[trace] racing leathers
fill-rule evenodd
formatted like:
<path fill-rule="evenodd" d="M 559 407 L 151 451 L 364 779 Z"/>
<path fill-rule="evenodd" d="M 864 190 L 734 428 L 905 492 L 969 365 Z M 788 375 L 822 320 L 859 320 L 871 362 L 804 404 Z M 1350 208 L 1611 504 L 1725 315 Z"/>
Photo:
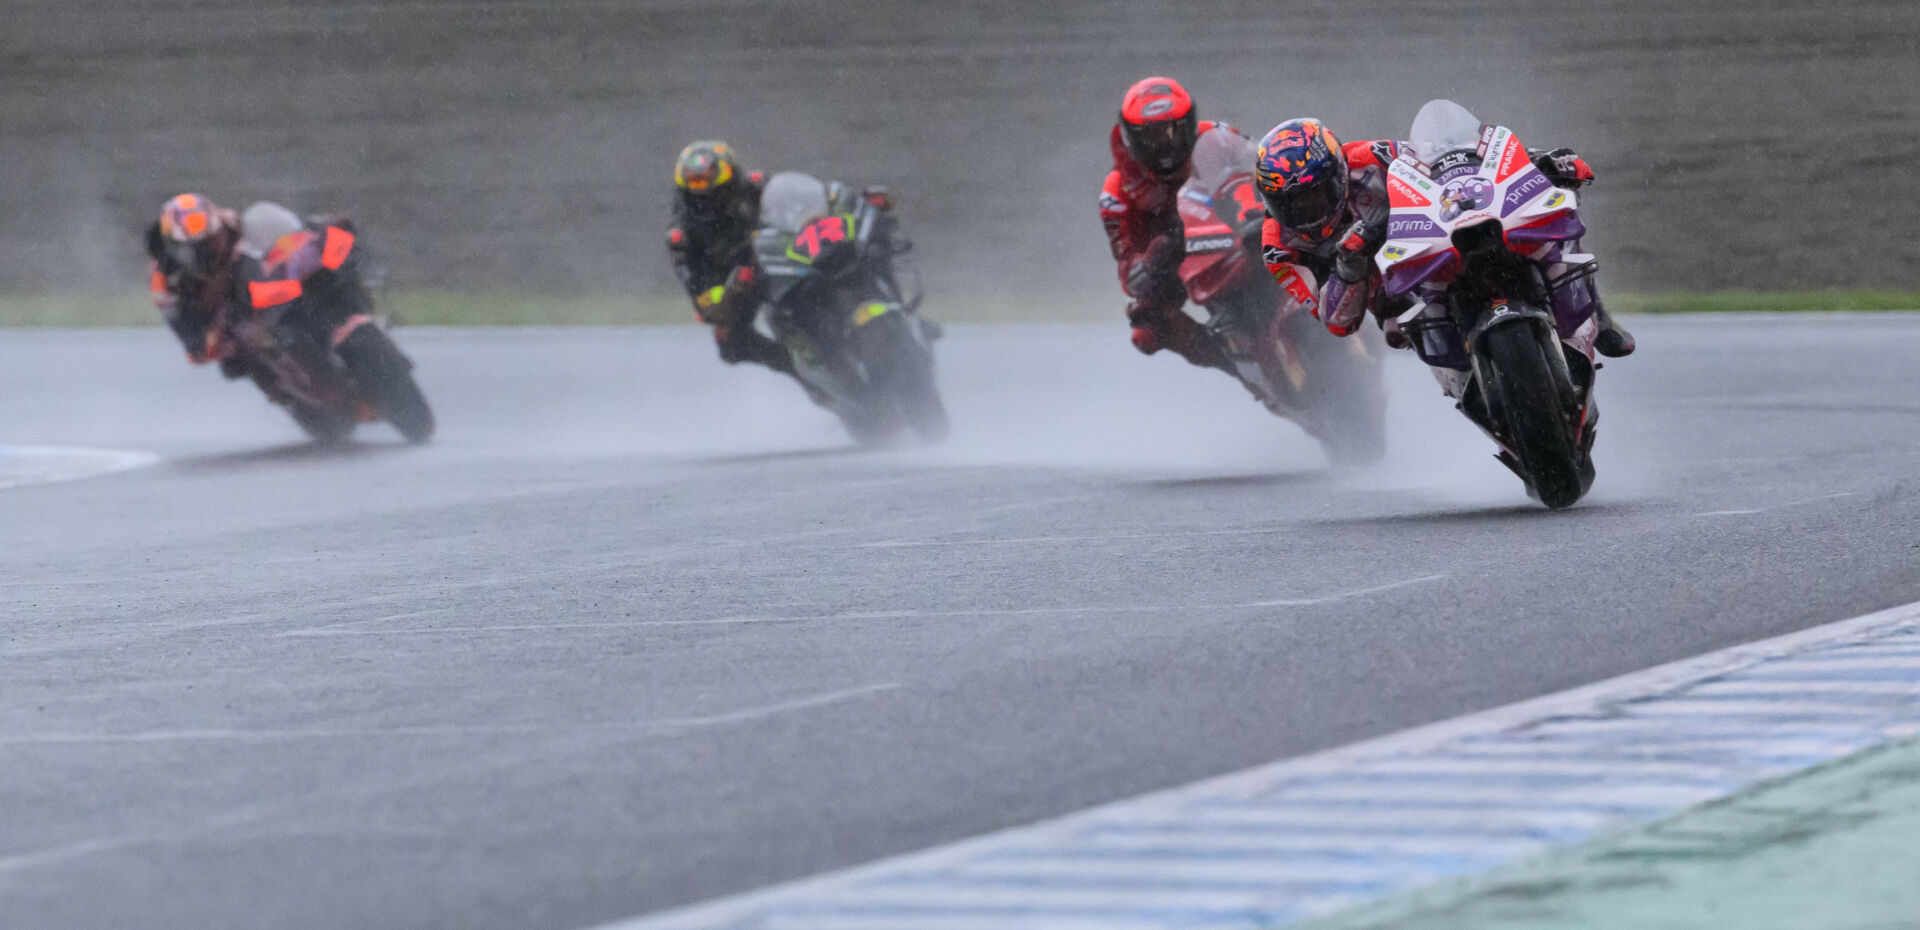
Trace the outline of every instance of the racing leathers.
<path fill-rule="evenodd" d="M 1178 272 L 1185 255 L 1184 227 L 1178 212 L 1178 192 L 1188 172 L 1169 179 L 1157 178 L 1129 154 L 1117 125 L 1109 136 L 1114 165 L 1105 180 L 1100 199 L 1100 212 L 1124 292 L 1130 297 L 1127 311 L 1134 346 L 1147 355 L 1167 348 L 1196 365 L 1231 370 L 1223 350 L 1205 328 L 1182 310 L 1188 296 Z M 1238 133 L 1225 122 L 1201 121 L 1199 135 L 1216 131 Z"/>
<path fill-rule="evenodd" d="M 1342 337 L 1355 332 L 1368 309 L 1384 314 L 1372 258 L 1385 239 L 1389 209 L 1385 169 L 1399 154 L 1401 143 L 1381 140 L 1349 142 L 1340 147 L 1348 168 L 1345 214 L 1334 226 L 1339 231 L 1320 240 L 1288 228 L 1270 216 L 1264 222 L 1261 233 L 1261 254 L 1270 273 L 1290 294 L 1308 305 L 1329 330 Z M 1335 281 L 1344 282 L 1345 287 L 1332 286 Z"/>
<path fill-rule="evenodd" d="M 698 318 L 712 326 L 720 356 L 726 363 L 754 362 L 784 373 L 794 373 L 790 352 L 778 342 L 763 335 L 754 326 L 761 302 L 762 290 L 752 236 L 760 224 L 760 202 L 765 179 L 758 171 L 720 189 L 699 193 L 676 189 L 672 223 L 668 232 L 668 251 L 676 275 L 692 300 Z"/>
<path fill-rule="evenodd" d="M 1349 142 L 1341 147 L 1348 167 L 1347 210 L 1335 234 L 1317 241 L 1268 217 L 1262 228 L 1262 255 L 1270 273 L 1296 297 L 1314 296 L 1314 287 L 1299 272 L 1306 269 L 1318 286 L 1317 301 L 1309 302 L 1318 318 L 1337 336 L 1352 335 L 1370 310 L 1377 316 L 1390 344 L 1404 348 L 1404 339 L 1391 322 L 1411 304 L 1408 298 L 1387 299 L 1373 258 L 1386 240 L 1390 207 L 1386 182 L 1387 167 L 1403 152 L 1405 143 L 1383 140 Z M 1590 166 L 1570 149 L 1530 153 L 1535 165 L 1557 186 L 1576 188 L 1594 180 Z M 1601 333 L 1595 345 L 1605 355 L 1622 356 L 1633 352 L 1633 336 L 1609 317 L 1595 297 L 1590 294 Z"/>
<path fill-rule="evenodd" d="M 238 219 L 232 210 L 216 209 L 222 218 L 221 231 L 195 246 L 197 254 L 192 264 L 181 260 L 169 250 L 156 221 L 145 232 L 145 247 L 149 257 L 149 283 L 152 300 L 170 329 L 181 342 L 191 362 L 198 365 L 227 360 L 233 354 L 229 328 L 235 313 L 237 292 L 236 263 L 239 240 Z"/>

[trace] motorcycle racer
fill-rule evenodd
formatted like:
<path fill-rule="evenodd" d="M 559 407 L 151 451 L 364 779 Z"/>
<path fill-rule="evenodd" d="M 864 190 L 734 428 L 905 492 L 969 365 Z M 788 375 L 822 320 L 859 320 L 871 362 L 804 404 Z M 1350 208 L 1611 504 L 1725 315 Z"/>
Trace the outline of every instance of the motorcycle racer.
<path fill-rule="evenodd" d="M 1232 370 L 1223 352 L 1206 330 L 1181 310 L 1188 297 L 1177 271 L 1185 254 L 1184 230 L 1178 211 L 1178 192 L 1190 173 L 1191 155 L 1200 137 L 1211 132 L 1239 133 L 1225 122 L 1199 120 L 1189 91 L 1172 78 L 1153 76 L 1134 83 L 1125 94 L 1118 119 L 1109 136 L 1113 165 L 1105 180 L 1100 197 L 1100 212 L 1124 292 L 1130 298 L 1127 308 L 1133 345 L 1147 355 L 1167 348 L 1196 365 Z"/>
<path fill-rule="evenodd" d="M 1343 144 L 1317 119 L 1294 119 L 1279 124 L 1263 138 L 1257 152 L 1257 184 L 1268 215 L 1261 231 L 1261 248 L 1268 269 L 1282 285 L 1297 295 L 1313 291 L 1298 269 L 1305 269 L 1321 284 L 1316 311 L 1329 330 L 1342 337 L 1355 331 L 1369 309 L 1386 325 L 1399 308 L 1384 306 L 1373 257 L 1387 237 L 1389 206 L 1385 169 L 1402 153 L 1405 144 L 1388 140 L 1359 141 Z M 1532 155 L 1536 166 L 1556 185 L 1575 189 L 1595 179 L 1590 166 L 1574 152 L 1565 148 Z M 1631 354 L 1636 346 L 1632 336 L 1600 308 L 1595 313 L 1601 330 L 1595 344 L 1600 353 L 1614 358 Z M 1400 335 L 1389 326 L 1389 343 L 1401 344 Z"/>
<path fill-rule="evenodd" d="M 727 363 L 753 362 L 790 375 L 794 372 L 790 351 L 754 328 L 763 292 L 752 237 L 761 224 L 760 210 L 765 178 L 760 172 L 746 172 L 726 142 L 702 141 L 689 144 L 676 159 L 674 177 L 676 190 L 667 248 L 676 275 L 686 290 L 700 319 L 711 326 L 721 359 Z"/>
<path fill-rule="evenodd" d="M 203 195 L 188 193 L 172 197 L 162 205 L 159 217 L 145 231 L 145 248 L 149 257 L 149 285 L 154 304 L 185 349 L 191 363 L 200 365 L 219 360 L 227 370 L 232 350 L 229 328 L 237 294 L 236 263 L 241 223 L 233 210 L 219 207 Z M 237 372 L 227 371 L 229 377 L 238 377 Z"/>

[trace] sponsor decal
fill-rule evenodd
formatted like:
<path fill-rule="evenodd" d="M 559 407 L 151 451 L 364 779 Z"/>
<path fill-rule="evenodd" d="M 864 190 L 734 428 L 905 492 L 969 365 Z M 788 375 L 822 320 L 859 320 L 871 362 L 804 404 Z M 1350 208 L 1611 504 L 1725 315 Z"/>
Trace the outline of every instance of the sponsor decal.
<path fill-rule="evenodd" d="M 1435 238 L 1445 235 L 1444 230 L 1430 218 L 1424 215 L 1415 213 L 1395 213 L 1389 215 L 1388 237 L 1393 239 L 1414 238 Z"/>
<path fill-rule="evenodd" d="M 1173 108 L 1175 101 L 1169 96 L 1149 101 L 1141 109 L 1142 116 L 1150 119 L 1164 115 Z"/>
<path fill-rule="evenodd" d="M 1100 209 L 1104 212 L 1114 213 L 1127 211 L 1126 204 L 1111 192 L 1103 191 L 1100 196 Z"/>
<path fill-rule="evenodd" d="M 1512 314 L 1512 312 L 1508 304 L 1503 300 L 1494 303 L 1491 308 L 1491 316 L 1495 317 L 1499 317 Z"/>
<path fill-rule="evenodd" d="M 1522 179 L 1511 187 L 1505 196 L 1501 216 L 1508 216 L 1521 206 L 1552 186 L 1544 174 L 1537 171 L 1531 171 Z"/>
<path fill-rule="evenodd" d="M 1232 236 L 1208 236 L 1204 237 L 1191 237 L 1186 240 L 1186 249 L 1188 253 L 1200 253 L 1230 250 L 1236 246 L 1236 239 Z"/>
<path fill-rule="evenodd" d="M 1399 246 L 1388 246 L 1383 248 L 1381 253 L 1382 257 L 1389 261 L 1397 261 L 1406 257 L 1409 251 L 1407 248 Z"/>
<path fill-rule="evenodd" d="M 1566 194 L 1562 191 L 1556 191 L 1544 202 L 1543 206 L 1550 209 L 1560 207 L 1566 200 Z"/>
<path fill-rule="evenodd" d="M 1265 245 L 1262 253 L 1264 262 L 1270 266 L 1288 264 L 1291 260 L 1289 253 L 1281 247 L 1273 245 Z"/>
<path fill-rule="evenodd" d="M 1466 173 L 1476 171 L 1482 163 L 1481 155 L 1465 150 L 1460 150 L 1447 153 L 1436 160 L 1431 175 L 1443 183 L 1453 180 Z"/>
<path fill-rule="evenodd" d="M 1392 206 L 1399 207 L 1405 206 L 1418 207 L 1430 206 L 1432 202 L 1401 177 L 1398 173 L 1389 174 L 1388 183 L 1390 202 Z"/>
<path fill-rule="evenodd" d="M 1291 269 L 1279 279 L 1284 289 L 1292 299 L 1313 312 L 1317 318 L 1318 303 L 1313 292 L 1312 286 L 1295 270 Z"/>
<path fill-rule="evenodd" d="M 1517 138 L 1508 130 L 1500 128 L 1494 148 L 1500 151 L 1495 181 L 1504 182 L 1524 168 L 1530 166 L 1524 147 Z"/>

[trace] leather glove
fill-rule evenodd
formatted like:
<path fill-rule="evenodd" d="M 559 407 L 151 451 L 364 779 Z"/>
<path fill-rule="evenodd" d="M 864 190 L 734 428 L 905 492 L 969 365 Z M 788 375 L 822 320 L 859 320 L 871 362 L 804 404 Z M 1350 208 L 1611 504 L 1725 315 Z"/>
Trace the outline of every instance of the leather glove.
<path fill-rule="evenodd" d="M 1356 284 L 1371 276 L 1373 255 L 1379 244 L 1362 221 L 1355 221 L 1341 238 L 1332 263 L 1334 276 L 1349 285 Z"/>
<path fill-rule="evenodd" d="M 1153 240 L 1140 257 L 1128 269 L 1127 288 L 1130 295 L 1142 302 L 1157 303 L 1185 299 L 1184 287 L 1180 284 L 1177 271 L 1179 260 L 1183 257 L 1184 243 L 1169 236 L 1162 236 Z"/>
<path fill-rule="evenodd" d="M 1594 172 L 1585 160 L 1569 148 L 1559 148 L 1533 156 L 1533 163 L 1558 186 L 1576 188 L 1592 182 L 1595 178 Z"/>

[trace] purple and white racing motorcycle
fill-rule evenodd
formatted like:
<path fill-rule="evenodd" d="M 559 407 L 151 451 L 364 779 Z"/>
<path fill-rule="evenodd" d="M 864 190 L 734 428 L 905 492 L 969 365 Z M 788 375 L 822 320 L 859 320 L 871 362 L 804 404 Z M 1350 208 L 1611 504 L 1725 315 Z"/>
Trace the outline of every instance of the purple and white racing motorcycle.
<path fill-rule="evenodd" d="M 1593 286 L 1594 257 L 1578 250 L 1584 232 L 1574 192 L 1556 187 L 1532 162 L 1522 142 L 1508 128 L 1484 124 L 1455 102 L 1437 99 L 1424 105 L 1413 123 L 1410 150 L 1389 167 L 1390 220 L 1387 238 L 1376 257 L 1387 296 L 1413 297 L 1413 307 L 1395 321 L 1460 410 L 1499 444 L 1498 458 L 1524 480 L 1529 494 L 1551 508 L 1571 507 L 1590 487 L 1595 474 L 1591 456 L 1597 415 L 1593 399 L 1597 295 Z"/>

